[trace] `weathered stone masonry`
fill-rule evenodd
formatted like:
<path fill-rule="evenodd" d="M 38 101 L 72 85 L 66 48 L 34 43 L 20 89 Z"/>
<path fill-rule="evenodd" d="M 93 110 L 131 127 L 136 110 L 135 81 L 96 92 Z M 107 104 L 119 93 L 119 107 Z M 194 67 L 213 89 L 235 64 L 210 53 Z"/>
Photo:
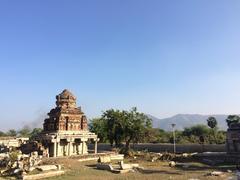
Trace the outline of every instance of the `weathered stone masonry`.
<path fill-rule="evenodd" d="M 76 102 L 76 97 L 72 93 L 65 89 L 62 93 L 56 96 L 56 107 L 49 112 L 48 115 L 49 116 L 44 122 L 43 127 L 44 129 L 39 138 L 42 143 L 48 150 L 48 154 L 50 157 L 65 156 L 75 155 L 82 154 L 87 154 L 88 152 L 87 141 L 92 139 L 95 143 L 95 153 L 97 153 L 97 143 L 98 139 L 96 134 L 89 132 L 88 129 L 87 119 L 81 109 L 77 107 Z"/>
<path fill-rule="evenodd" d="M 240 152 L 240 123 L 232 123 L 228 129 L 227 132 L 226 144 L 227 148 L 227 152 L 230 153 L 239 154 Z"/>

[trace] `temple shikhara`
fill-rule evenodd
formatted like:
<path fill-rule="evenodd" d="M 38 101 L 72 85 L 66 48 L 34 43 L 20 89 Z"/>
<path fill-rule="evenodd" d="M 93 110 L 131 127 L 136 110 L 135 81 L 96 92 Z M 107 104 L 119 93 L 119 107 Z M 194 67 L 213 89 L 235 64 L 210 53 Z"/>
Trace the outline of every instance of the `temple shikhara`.
<path fill-rule="evenodd" d="M 76 97 L 69 91 L 65 89 L 63 92 L 56 96 L 56 107 L 51 110 L 48 114 L 48 118 L 44 120 L 43 131 L 39 137 L 41 142 L 47 150 L 50 157 L 65 156 L 75 155 L 82 154 L 87 154 L 88 152 L 87 142 L 91 141 L 95 141 L 95 153 L 97 153 L 97 143 L 98 139 L 96 134 L 89 132 L 88 128 L 87 119 L 85 115 L 82 111 L 80 107 L 77 107 L 76 102 Z"/>

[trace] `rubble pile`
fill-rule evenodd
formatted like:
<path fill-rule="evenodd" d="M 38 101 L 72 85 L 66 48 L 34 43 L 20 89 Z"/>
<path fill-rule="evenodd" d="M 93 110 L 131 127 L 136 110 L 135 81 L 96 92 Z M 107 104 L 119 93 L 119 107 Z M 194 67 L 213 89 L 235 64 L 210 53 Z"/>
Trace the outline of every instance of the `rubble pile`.
<path fill-rule="evenodd" d="M 37 165 L 41 162 L 42 156 L 39 156 L 37 152 L 33 152 L 29 155 L 24 154 L 23 155 L 21 151 L 11 151 L 13 152 L 1 153 L 0 156 L 0 169 L 1 167 L 0 175 L 3 176 L 17 176 L 25 174 L 34 170 Z"/>
<path fill-rule="evenodd" d="M 21 145 L 19 148 L 23 153 L 24 154 L 30 154 L 32 152 L 37 151 L 39 155 L 43 155 L 45 158 L 47 155 L 47 149 L 40 143 L 36 141 L 32 141 Z"/>
<path fill-rule="evenodd" d="M 6 167 L 8 164 L 8 159 L 10 158 L 8 153 L 0 153 L 0 167 Z"/>
<path fill-rule="evenodd" d="M 140 158 L 143 157 L 144 159 L 148 158 L 146 159 L 152 162 L 161 161 L 180 161 L 190 159 L 192 158 L 193 154 L 184 153 L 182 154 L 175 154 L 166 152 L 164 153 L 148 153 L 148 155 L 144 154 L 143 156 L 141 154 L 137 155 L 136 155 L 134 159 Z"/>

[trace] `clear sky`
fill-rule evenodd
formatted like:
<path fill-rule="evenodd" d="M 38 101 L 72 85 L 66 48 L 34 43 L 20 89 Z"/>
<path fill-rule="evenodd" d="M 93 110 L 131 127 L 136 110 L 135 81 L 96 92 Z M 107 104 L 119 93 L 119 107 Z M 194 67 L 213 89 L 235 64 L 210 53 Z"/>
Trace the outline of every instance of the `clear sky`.
<path fill-rule="evenodd" d="M 78 102 L 89 118 L 100 116 L 102 111 L 111 108 L 128 109 L 136 105 L 140 111 L 162 118 L 181 113 L 220 114 L 229 114 L 240 113 L 240 0 L 113 0 L 91 0 L 87 1 L 75 0 L 40 0 L 36 1 L 16 0 L 0 0 L 0 119 L 1 123 L 0 130 L 5 130 L 11 128 L 20 128 L 24 123 L 43 119 L 43 115 L 55 106 L 55 95 L 59 93 L 66 88 L 72 91 L 78 98 Z"/>

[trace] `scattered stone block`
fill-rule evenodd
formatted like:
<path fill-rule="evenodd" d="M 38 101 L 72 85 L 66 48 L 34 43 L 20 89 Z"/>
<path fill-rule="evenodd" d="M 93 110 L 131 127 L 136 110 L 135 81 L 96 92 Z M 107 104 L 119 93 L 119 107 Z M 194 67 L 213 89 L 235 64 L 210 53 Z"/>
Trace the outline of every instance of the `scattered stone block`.
<path fill-rule="evenodd" d="M 111 160 L 124 160 L 124 155 L 122 154 L 111 154 L 110 157 Z"/>
<path fill-rule="evenodd" d="M 85 158 L 77 160 L 80 162 L 90 161 L 94 161 L 99 160 L 100 161 L 98 157 L 88 157 L 90 158 Z"/>
<path fill-rule="evenodd" d="M 152 162 L 154 162 L 158 160 L 158 157 L 153 157 L 151 161 Z"/>
<path fill-rule="evenodd" d="M 110 163 L 111 161 L 111 157 L 109 156 L 100 156 L 98 162 L 101 163 Z"/>
<path fill-rule="evenodd" d="M 115 169 L 110 172 L 121 174 L 132 172 L 136 172 L 132 169 L 127 169 L 121 170 Z"/>
<path fill-rule="evenodd" d="M 19 174 L 21 171 L 21 169 L 15 169 L 13 172 L 13 174 Z"/>
<path fill-rule="evenodd" d="M 57 170 L 57 168 L 58 170 L 57 165 L 41 165 L 43 166 L 38 166 L 35 168 L 41 171 L 46 171 L 53 170 Z"/>
<path fill-rule="evenodd" d="M 24 180 L 29 180 L 44 179 L 50 177 L 59 176 L 64 174 L 66 172 L 62 171 L 49 171 L 51 172 L 39 173 L 41 174 L 27 175 L 23 175 L 22 178 Z"/>
<path fill-rule="evenodd" d="M 190 166 L 194 166 L 194 164 L 190 163 L 176 163 L 176 166 L 179 166 L 185 168 L 189 168 Z"/>
<path fill-rule="evenodd" d="M 224 173 L 220 171 L 214 171 L 209 174 L 212 176 L 222 176 Z"/>
<path fill-rule="evenodd" d="M 0 153 L 0 159 L 8 158 L 9 156 L 9 154 L 7 153 Z"/>
<path fill-rule="evenodd" d="M 98 163 L 97 165 L 97 169 L 104 170 L 113 171 L 114 170 L 111 164 L 106 164 Z"/>
<path fill-rule="evenodd" d="M 131 169 L 139 167 L 139 164 L 126 164 L 122 161 L 120 161 L 120 169 L 122 170 Z"/>
<path fill-rule="evenodd" d="M 182 156 L 186 158 L 186 157 L 191 156 L 187 153 L 183 153 Z"/>
<path fill-rule="evenodd" d="M 169 164 L 170 167 L 175 167 L 176 165 L 177 164 L 173 161 L 170 161 Z"/>
<path fill-rule="evenodd" d="M 30 167 L 28 171 L 31 172 L 37 168 L 34 167 Z"/>

